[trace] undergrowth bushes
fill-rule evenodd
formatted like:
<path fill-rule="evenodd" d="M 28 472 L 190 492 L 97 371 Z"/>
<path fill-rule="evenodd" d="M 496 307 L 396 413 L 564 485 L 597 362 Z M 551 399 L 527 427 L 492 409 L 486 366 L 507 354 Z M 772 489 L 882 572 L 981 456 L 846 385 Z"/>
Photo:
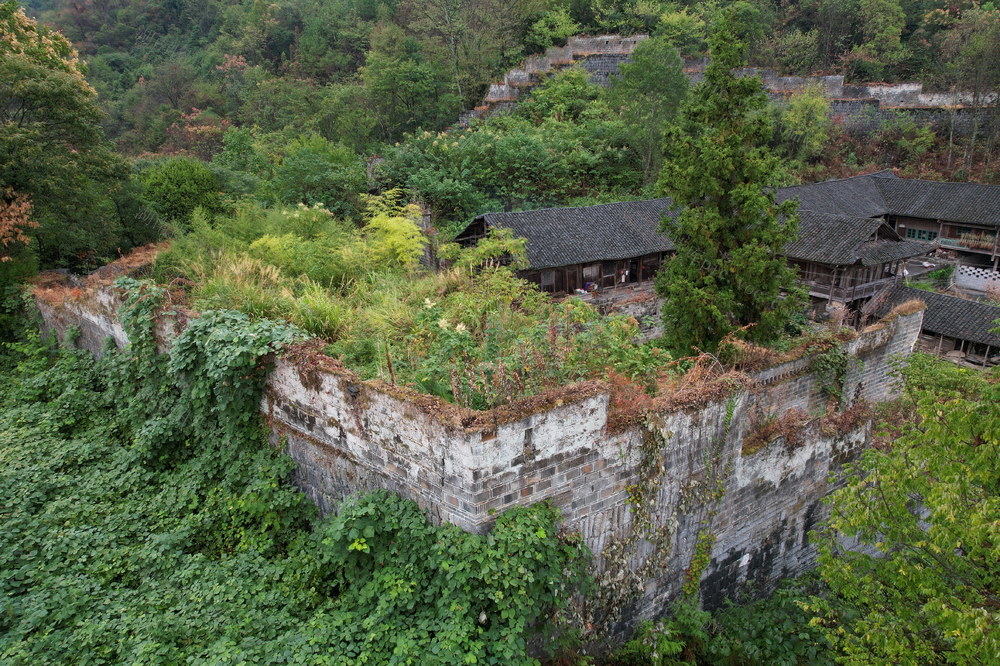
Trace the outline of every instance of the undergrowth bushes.
<path fill-rule="evenodd" d="M 668 354 L 637 343 L 638 331 L 635 320 L 618 316 L 600 316 L 592 307 L 573 299 L 558 303 L 514 275 L 512 267 L 497 260 L 502 256 L 512 257 L 515 267 L 524 244 L 502 232 L 473 250 L 445 249 L 454 267 L 436 272 L 421 269 L 417 262 L 426 241 L 416 225 L 416 208 L 402 205 L 399 192 L 369 198 L 368 222 L 360 229 L 334 219 L 324 209 L 303 207 L 266 210 L 246 206 L 233 215 L 208 219 L 203 213 L 194 216 L 191 232 L 177 239 L 156 261 L 157 281 L 185 287 L 197 309 L 233 308 L 255 317 L 283 319 L 328 342 L 328 350 L 366 378 L 379 378 L 418 389 L 473 408 L 488 408 L 556 386 L 604 375 L 609 368 L 633 379 L 648 378 L 670 360 Z"/>
<path fill-rule="evenodd" d="M 641 622 L 630 640 L 615 652 L 612 662 L 624 666 L 673 666 L 683 664 L 709 664 L 715 666 L 758 664 L 793 666 L 799 664 L 826 666 L 834 663 L 831 646 L 820 629 L 810 623 L 811 615 L 802 605 L 808 595 L 823 591 L 822 583 L 814 576 L 807 575 L 799 579 L 785 581 L 780 588 L 766 598 L 755 600 L 748 596 L 740 599 L 741 605 L 731 603 L 713 613 L 702 610 L 694 600 L 688 599 L 675 603 L 668 616 L 658 620 Z"/>
<path fill-rule="evenodd" d="M 558 535 L 558 511 L 546 505 L 504 512 L 489 535 L 469 535 L 453 526 L 434 527 L 413 503 L 383 492 L 354 498 L 335 517 L 319 520 L 313 507 L 287 482 L 293 462 L 267 443 L 257 408 L 268 356 L 302 335 L 295 328 L 230 312 L 205 312 L 188 326 L 168 355 L 156 354 L 149 322 L 162 290 L 131 283 L 132 295 L 122 316 L 133 346 L 96 362 L 85 353 L 53 349 L 31 336 L 0 354 L 0 462 L 0 661 L 6 664 L 71 663 L 282 663 L 333 664 L 380 663 L 530 663 L 525 644 L 530 632 L 554 626 L 574 586 L 582 580 L 585 554 L 577 539 Z"/>

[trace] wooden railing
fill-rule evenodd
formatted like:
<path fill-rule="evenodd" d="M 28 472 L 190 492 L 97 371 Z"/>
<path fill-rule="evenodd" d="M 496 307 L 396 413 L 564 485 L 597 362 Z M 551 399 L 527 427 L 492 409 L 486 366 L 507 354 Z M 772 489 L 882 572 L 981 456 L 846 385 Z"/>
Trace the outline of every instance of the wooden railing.
<path fill-rule="evenodd" d="M 838 301 L 847 302 L 871 297 L 893 282 L 901 281 L 903 277 L 898 275 L 850 286 L 833 286 L 826 282 L 818 282 L 810 280 L 802 280 L 803 285 L 808 289 L 811 296 L 822 298 L 831 298 Z"/>

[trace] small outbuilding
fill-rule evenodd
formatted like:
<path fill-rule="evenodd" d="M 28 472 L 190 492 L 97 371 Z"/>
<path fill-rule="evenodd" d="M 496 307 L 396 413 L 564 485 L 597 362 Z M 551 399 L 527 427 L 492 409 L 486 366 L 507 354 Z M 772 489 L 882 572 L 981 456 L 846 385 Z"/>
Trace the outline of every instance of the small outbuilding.
<path fill-rule="evenodd" d="M 939 293 L 926 291 L 902 285 L 893 285 L 873 298 L 864 310 L 872 318 L 878 318 L 888 313 L 897 305 L 915 299 L 923 300 L 927 306 L 924 316 L 919 344 L 921 350 L 946 356 L 978 366 L 1000 364 L 1000 335 L 994 332 L 1000 325 L 1000 307 Z"/>

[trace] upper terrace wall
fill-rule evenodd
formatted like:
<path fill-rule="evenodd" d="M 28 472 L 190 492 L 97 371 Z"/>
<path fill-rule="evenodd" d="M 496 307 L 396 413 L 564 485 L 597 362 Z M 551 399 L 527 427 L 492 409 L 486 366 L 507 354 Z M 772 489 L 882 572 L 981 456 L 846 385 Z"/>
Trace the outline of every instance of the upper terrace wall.
<path fill-rule="evenodd" d="M 488 530 L 499 511 L 547 499 L 563 509 L 567 529 L 578 530 L 595 555 L 601 586 L 596 598 L 611 631 L 662 611 L 681 589 L 698 541 L 713 537 L 710 560 L 700 573 L 700 590 L 707 605 L 717 605 L 751 579 L 760 590 L 812 566 L 815 555 L 807 533 L 824 514 L 820 500 L 828 491 L 828 477 L 867 442 L 867 421 L 830 421 L 823 384 L 810 370 L 811 358 L 800 358 L 745 377 L 730 376 L 661 397 L 645 420 L 616 425 L 611 393 L 603 383 L 589 381 L 490 412 L 474 412 L 377 381 L 362 381 L 327 356 L 279 358 L 269 376 L 261 408 L 277 443 L 282 441 L 297 465 L 294 481 L 325 511 L 332 511 L 347 494 L 373 488 L 387 488 L 414 500 L 434 518 L 476 532 Z M 884 401 L 897 391 L 890 373 L 890 357 L 910 353 L 920 330 L 922 311 L 882 322 L 846 345 L 855 360 L 846 376 L 844 393 L 850 400 Z M 111 287 L 98 285 L 67 299 L 37 298 L 46 329 L 61 335 L 70 325 L 80 327 L 77 343 L 95 352 L 106 334 L 124 344 L 124 335 L 113 314 L 117 298 Z M 799 441 L 780 439 L 744 453 L 748 435 L 780 417 L 795 418 Z"/>
<path fill-rule="evenodd" d="M 760 77 L 773 99 L 778 101 L 809 86 L 819 85 L 832 103 L 831 116 L 850 131 L 863 134 L 877 129 L 885 122 L 901 116 L 920 124 L 953 131 L 961 136 L 971 133 L 977 121 L 981 123 L 984 119 L 975 117 L 976 107 L 997 102 L 997 92 L 976 97 L 972 92 L 924 93 L 922 84 L 913 82 L 891 84 L 873 83 L 845 84 L 843 75 L 782 76 L 772 69 L 748 67 L 737 70 L 738 75 Z M 622 37 L 618 35 L 605 35 L 596 37 L 570 37 L 565 47 L 552 47 L 543 54 L 529 57 L 519 66 L 506 73 L 502 81 L 490 85 L 480 106 L 463 114 L 457 125 L 466 127 L 472 120 L 511 110 L 520 97 L 541 81 L 544 74 L 577 63 L 588 72 L 592 81 L 606 86 L 618 73 L 620 65 L 629 61 L 636 45 L 649 36 Z M 684 69 L 692 83 L 700 82 L 708 63 L 706 58 L 685 58 Z"/>
<path fill-rule="evenodd" d="M 592 37 L 582 36 L 570 37 L 564 47 L 552 46 L 543 54 L 528 57 L 520 66 L 507 72 L 501 82 L 491 84 L 483 100 L 484 104 L 516 100 L 522 89 L 537 83 L 539 74 L 547 73 L 558 67 L 571 64 L 576 61 L 590 56 L 615 56 L 628 57 L 638 43 L 648 38 L 645 34 L 632 37 L 622 37 L 618 35 L 604 35 Z M 608 62 L 616 62 L 613 57 Z"/>

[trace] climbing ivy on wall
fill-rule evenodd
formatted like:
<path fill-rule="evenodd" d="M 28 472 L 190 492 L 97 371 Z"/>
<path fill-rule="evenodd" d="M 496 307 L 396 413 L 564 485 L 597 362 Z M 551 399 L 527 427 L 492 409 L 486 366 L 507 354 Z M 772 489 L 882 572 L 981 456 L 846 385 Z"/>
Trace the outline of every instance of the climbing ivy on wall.
<path fill-rule="evenodd" d="M 849 366 L 850 358 L 843 346 L 835 346 L 827 350 L 815 355 L 810 364 L 810 369 L 815 375 L 823 392 L 832 400 L 839 404 L 843 402 L 844 382 Z"/>
<path fill-rule="evenodd" d="M 14 664 L 48 663 L 54 654 L 67 663 L 297 663 L 320 664 L 393 663 L 531 663 L 526 643 L 534 631 L 557 631 L 563 609 L 583 577 L 587 559 L 577 537 L 558 533 L 559 511 L 545 504 L 505 512 L 488 535 L 471 535 L 451 526 L 433 526 L 415 504 L 383 491 L 351 499 L 334 518 L 319 519 L 313 506 L 288 482 L 293 462 L 267 442 L 257 407 L 269 357 L 300 336 L 294 328 L 226 312 L 207 312 L 190 321 L 165 354 L 157 354 L 151 315 L 164 307 L 165 291 L 132 281 L 122 281 L 128 297 L 121 316 L 133 344 L 96 361 L 83 352 L 53 349 L 32 335 L 0 355 L 0 555 L 0 662 Z"/>
<path fill-rule="evenodd" d="M 599 621 L 607 628 L 618 621 L 625 610 L 644 593 L 646 583 L 666 574 L 674 552 L 673 544 L 681 516 L 697 514 L 698 532 L 681 587 L 683 602 L 698 606 L 697 596 L 701 576 L 710 561 L 715 538 L 711 523 L 726 492 L 726 482 L 732 472 L 732 459 L 726 460 L 724 455 L 737 405 L 736 396 L 730 395 L 726 400 L 721 433 L 706 447 L 704 462 L 705 477 L 700 480 L 689 479 L 681 485 L 679 501 L 671 506 L 666 515 L 657 501 L 666 472 L 666 449 L 673 435 L 654 414 L 647 414 L 639 447 L 638 474 L 634 483 L 627 486 L 627 503 L 631 516 L 630 526 L 621 537 L 612 538 L 601 553 L 601 572 L 596 581 L 596 588 L 591 606 L 600 612 L 590 622 Z M 648 545 L 646 553 L 640 558 L 642 545 Z"/>

